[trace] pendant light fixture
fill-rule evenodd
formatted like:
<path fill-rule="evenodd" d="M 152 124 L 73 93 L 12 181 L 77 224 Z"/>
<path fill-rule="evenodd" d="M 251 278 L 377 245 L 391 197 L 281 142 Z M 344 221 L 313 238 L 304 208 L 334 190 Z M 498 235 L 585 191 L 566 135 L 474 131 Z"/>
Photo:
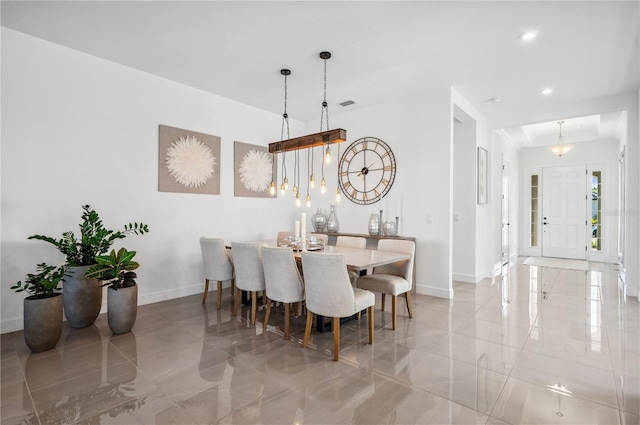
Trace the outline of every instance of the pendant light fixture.
<path fill-rule="evenodd" d="M 306 149 L 321 146 L 323 149 L 324 158 L 323 165 L 325 161 L 328 163 L 326 155 L 331 155 L 330 145 L 334 143 L 341 143 L 346 141 L 346 130 L 338 128 L 338 129 L 329 130 L 328 123 L 328 104 L 326 101 L 326 62 L 331 56 L 331 52 L 321 52 L 319 56 L 324 60 L 324 97 L 321 114 L 321 132 L 286 140 L 282 140 L 278 142 L 269 143 L 269 152 L 284 152 L 293 150 Z M 327 126 L 326 130 L 322 130 L 325 117 Z M 315 177 L 311 180 L 314 181 Z"/>
<path fill-rule="evenodd" d="M 290 130 L 287 109 L 287 78 L 292 72 L 288 69 L 281 69 L 280 73 L 284 76 L 284 110 L 282 118 L 281 135 L 281 140 L 285 139 L 284 138 L 284 132 L 286 128 L 287 139 L 290 139 Z M 280 186 L 281 194 L 283 196 L 288 188 L 288 182 L 286 166 L 286 150 L 282 150 L 282 182 Z M 273 152 L 271 149 L 268 151 Z M 277 152 L 281 152 L 278 149 Z"/>
<path fill-rule="evenodd" d="M 559 126 L 559 132 L 558 141 L 556 145 L 549 148 L 555 154 L 561 157 L 565 154 L 570 150 L 571 150 L 573 146 L 564 144 L 563 140 L 562 131 L 562 126 L 565 121 L 558 121 L 557 123 Z"/>

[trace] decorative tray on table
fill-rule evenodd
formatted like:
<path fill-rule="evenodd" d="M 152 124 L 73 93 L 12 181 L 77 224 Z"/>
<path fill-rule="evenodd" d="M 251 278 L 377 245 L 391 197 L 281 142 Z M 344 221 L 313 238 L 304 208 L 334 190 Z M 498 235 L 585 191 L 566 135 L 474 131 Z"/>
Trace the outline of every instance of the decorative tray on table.
<path fill-rule="evenodd" d="M 305 250 L 310 251 L 316 251 L 323 250 L 324 246 L 321 241 L 312 241 L 307 238 L 306 246 L 299 240 L 287 239 L 283 239 L 277 242 L 279 247 L 285 246 L 297 251 Z"/>

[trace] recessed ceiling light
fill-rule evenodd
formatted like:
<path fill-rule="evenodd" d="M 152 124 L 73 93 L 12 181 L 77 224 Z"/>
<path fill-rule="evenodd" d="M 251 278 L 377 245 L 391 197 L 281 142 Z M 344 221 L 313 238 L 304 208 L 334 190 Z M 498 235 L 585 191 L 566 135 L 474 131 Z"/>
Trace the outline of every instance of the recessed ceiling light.
<path fill-rule="evenodd" d="M 498 97 L 494 97 L 488 100 L 490 101 L 488 102 L 493 103 L 500 103 L 502 100 L 502 98 Z"/>
<path fill-rule="evenodd" d="M 354 104 L 355 102 L 351 100 L 349 100 L 339 103 L 340 105 L 344 107 L 344 106 L 348 106 Z"/>
<path fill-rule="evenodd" d="M 555 90 L 552 88 L 544 88 L 546 89 L 542 89 L 539 93 L 543 95 L 549 95 Z"/>
<path fill-rule="evenodd" d="M 537 32 L 533 31 L 528 31 L 523 33 L 518 37 L 522 40 L 525 41 L 530 41 L 537 37 Z"/>

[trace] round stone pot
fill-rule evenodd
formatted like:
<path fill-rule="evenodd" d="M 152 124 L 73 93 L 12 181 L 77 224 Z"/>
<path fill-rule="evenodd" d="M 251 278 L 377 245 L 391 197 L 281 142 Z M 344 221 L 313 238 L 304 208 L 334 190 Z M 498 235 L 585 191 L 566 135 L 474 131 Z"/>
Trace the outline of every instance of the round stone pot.
<path fill-rule="evenodd" d="M 132 328 L 136 320 L 137 312 L 137 300 L 138 290 L 137 285 L 130 287 L 115 289 L 109 287 L 107 292 L 108 312 L 107 314 L 109 327 L 114 334 L 123 334 L 129 332 Z"/>
<path fill-rule="evenodd" d="M 68 322 L 74 328 L 81 328 L 86 327 L 94 323 L 100 312 L 102 304 L 102 291 L 101 282 L 96 279 L 88 279 L 83 276 L 90 266 L 79 266 L 77 267 L 69 267 L 63 284 L 64 300 L 64 312 Z"/>
<path fill-rule="evenodd" d="M 62 331 L 62 324 L 63 298 L 62 294 L 58 293 L 52 297 L 48 298 L 37 299 L 32 296 L 28 297 L 24 300 L 24 334 L 25 342 L 32 352 L 40 352 L 52 349 L 57 343 L 60 338 Z"/>

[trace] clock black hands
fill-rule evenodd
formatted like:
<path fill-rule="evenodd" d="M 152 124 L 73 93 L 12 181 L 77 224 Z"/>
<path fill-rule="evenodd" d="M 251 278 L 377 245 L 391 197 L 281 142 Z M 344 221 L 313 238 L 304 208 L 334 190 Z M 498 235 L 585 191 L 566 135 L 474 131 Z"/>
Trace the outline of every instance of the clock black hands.
<path fill-rule="evenodd" d="M 358 178 L 359 176 L 368 174 L 369 171 L 375 171 L 370 169 L 377 161 L 377 160 L 373 162 L 367 167 L 363 167 L 359 173 L 357 174 Z"/>

